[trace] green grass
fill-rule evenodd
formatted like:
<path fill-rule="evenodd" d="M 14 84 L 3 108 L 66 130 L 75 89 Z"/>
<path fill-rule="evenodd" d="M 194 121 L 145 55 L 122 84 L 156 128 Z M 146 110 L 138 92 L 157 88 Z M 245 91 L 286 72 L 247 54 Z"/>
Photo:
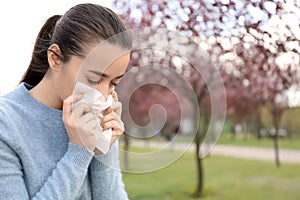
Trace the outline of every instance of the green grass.
<path fill-rule="evenodd" d="M 233 145 L 240 146 L 247 146 L 264 147 L 268 147 L 273 148 L 273 140 L 270 138 L 265 138 L 259 139 L 258 140 L 256 136 L 250 134 L 245 137 L 240 135 L 235 137 L 233 137 L 231 133 L 222 133 L 219 138 L 217 142 L 217 144 Z M 291 139 L 287 138 L 279 138 L 279 148 L 284 149 L 291 149 L 300 150 L 300 137 L 296 137 Z M 176 141 L 181 142 L 190 142 L 192 136 L 179 136 Z"/>
<path fill-rule="evenodd" d="M 263 162 L 242 160 L 218 156 L 211 156 L 204 160 L 205 183 L 204 190 L 204 200 L 211 200 L 263 200 L 267 199 L 278 200 L 296 200 L 300 199 L 300 165 L 293 165 L 283 164 L 280 168 L 276 168 L 274 162 Z M 194 154 L 190 153 L 185 153 L 180 159 L 168 167 L 154 172 L 142 174 L 136 174 L 124 173 L 123 177 L 127 191 L 131 200 L 189 200 L 194 199 L 191 197 L 196 185 L 196 176 Z"/>
<path fill-rule="evenodd" d="M 218 141 L 218 144 L 224 144 L 242 146 L 246 146 L 265 147 L 269 147 L 273 148 L 273 140 L 269 138 L 267 138 L 257 139 L 255 136 L 251 135 L 245 136 L 247 137 L 242 136 L 238 136 L 234 137 L 229 133 L 222 133 Z M 279 148 L 288 149 L 299 149 L 300 151 L 300 138 L 295 138 L 291 139 L 285 138 L 279 138 Z"/>

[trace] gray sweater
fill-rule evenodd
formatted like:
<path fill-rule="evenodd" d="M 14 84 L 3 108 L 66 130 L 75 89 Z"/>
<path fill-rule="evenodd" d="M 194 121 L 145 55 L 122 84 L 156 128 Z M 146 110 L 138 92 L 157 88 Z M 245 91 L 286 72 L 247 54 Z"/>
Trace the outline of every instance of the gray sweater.
<path fill-rule="evenodd" d="M 54 199 L 67 200 L 79 199 L 84 200 L 92 199 L 97 200 L 124 200 L 128 199 L 124 186 L 119 168 L 118 145 L 116 141 L 108 154 L 100 156 L 96 159 L 94 153 L 70 142 L 62 121 L 62 111 L 48 107 L 34 99 L 30 94 L 28 90 L 30 86 L 23 83 L 10 93 L 0 97 L 0 199 L 10 200 L 41 199 L 50 200 Z"/>

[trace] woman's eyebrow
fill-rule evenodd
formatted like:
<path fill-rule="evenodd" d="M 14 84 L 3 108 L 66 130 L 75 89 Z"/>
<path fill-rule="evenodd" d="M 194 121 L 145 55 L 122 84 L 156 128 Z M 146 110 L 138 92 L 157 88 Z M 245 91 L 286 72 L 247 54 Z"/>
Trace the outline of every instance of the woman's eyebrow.
<path fill-rule="evenodd" d="M 110 77 L 108 75 L 102 72 L 94 70 L 87 70 L 90 72 L 98 76 L 102 76 L 108 78 L 106 77 Z M 124 76 L 124 74 L 121 75 L 114 78 L 114 79 L 118 79 Z"/>

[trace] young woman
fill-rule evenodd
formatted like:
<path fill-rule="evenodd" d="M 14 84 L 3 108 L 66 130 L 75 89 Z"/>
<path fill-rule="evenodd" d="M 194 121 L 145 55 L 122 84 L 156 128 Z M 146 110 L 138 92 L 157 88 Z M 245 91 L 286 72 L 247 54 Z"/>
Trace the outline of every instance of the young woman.
<path fill-rule="evenodd" d="M 127 67 L 130 57 L 131 39 L 129 34 L 123 34 L 118 38 L 108 40 L 109 51 L 99 52 L 97 66 L 93 65 L 88 68 L 80 69 L 90 51 L 101 42 L 127 30 L 117 15 L 107 8 L 92 4 L 81 4 L 73 7 L 62 16 L 56 15 L 48 19 L 40 31 L 36 40 L 30 64 L 19 86 L 12 92 L 0 98 L 0 199 L 45 199 L 49 200 L 54 199 L 71 200 L 75 199 L 118 200 L 128 199 L 122 180 L 121 173 L 114 167 L 119 167 L 117 138 L 123 133 L 123 123 L 120 118 L 121 108 L 114 86 L 119 82 Z M 101 124 L 104 130 L 112 129 L 112 146 L 108 153 L 95 158 L 95 154 L 100 153 L 95 151 L 97 133 L 91 124 L 95 122 L 91 107 L 83 103 L 73 107 L 73 103 L 81 99 L 83 95 L 71 95 L 78 78 L 86 84 L 95 88 L 106 97 L 110 94 L 114 97 L 113 105 L 106 109 Z M 106 60 L 110 52 L 126 52 L 111 62 Z M 104 59 L 102 64 L 100 58 Z"/>

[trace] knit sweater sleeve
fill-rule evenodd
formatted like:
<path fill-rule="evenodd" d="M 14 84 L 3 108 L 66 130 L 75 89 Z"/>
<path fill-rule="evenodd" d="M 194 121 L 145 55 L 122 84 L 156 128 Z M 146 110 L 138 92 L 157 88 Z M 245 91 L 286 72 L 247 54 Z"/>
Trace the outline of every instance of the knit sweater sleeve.
<path fill-rule="evenodd" d="M 59 199 L 70 200 L 81 198 L 89 198 L 89 192 L 87 188 L 83 188 L 85 183 L 89 165 L 95 153 L 68 141 L 61 118 L 61 112 L 45 106 L 33 99 L 24 85 L 20 85 L 11 93 L 0 98 L 0 199 L 33 200 L 55 200 Z"/>
<path fill-rule="evenodd" d="M 129 200 L 122 180 L 122 175 L 120 170 L 119 161 L 119 157 L 118 140 L 112 146 L 111 150 L 107 154 L 96 157 L 92 159 L 90 166 L 92 193 L 93 199 L 97 199 L 114 200 L 116 199 L 121 200 Z"/>
<path fill-rule="evenodd" d="M 5 137 L 9 129 L 0 118 L 0 199 L 11 199 L 26 200 L 30 199 L 37 200 L 45 199 L 49 200 L 56 199 L 73 199 L 77 196 L 81 186 L 87 173 L 87 170 L 91 160 L 93 157 L 93 153 L 72 143 L 68 143 L 68 150 L 57 164 L 55 169 L 52 172 L 38 192 L 32 196 L 29 195 L 26 186 L 24 178 L 25 175 L 22 166 L 22 162 L 15 150 L 15 148 L 10 145 L 15 144 L 11 141 L 18 139 L 9 137 Z M 13 137 L 13 134 L 9 135 Z"/>

